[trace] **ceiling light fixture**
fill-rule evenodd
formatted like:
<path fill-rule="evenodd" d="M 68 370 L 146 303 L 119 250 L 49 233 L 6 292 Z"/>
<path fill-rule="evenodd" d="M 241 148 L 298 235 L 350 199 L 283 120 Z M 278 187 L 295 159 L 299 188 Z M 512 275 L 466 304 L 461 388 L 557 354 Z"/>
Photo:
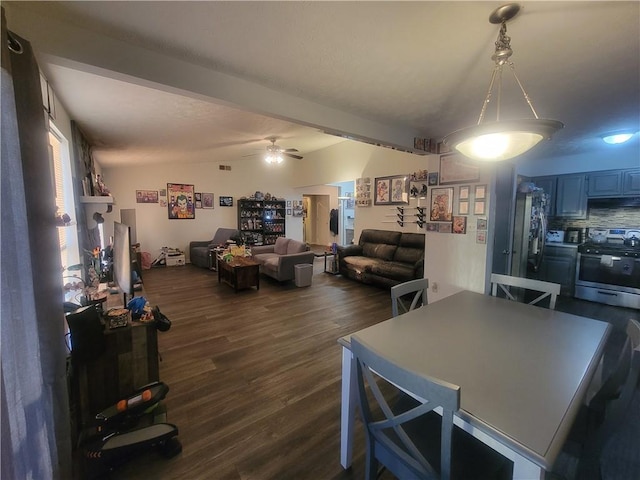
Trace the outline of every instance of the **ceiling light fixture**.
<path fill-rule="evenodd" d="M 524 153 L 532 148 L 542 140 L 550 138 L 553 134 L 564 126 L 561 122 L 555 120 L 539 119 L 530 99 L 516 73 L 514 63 L 509 59 L 513 53 L 510 44 L 510 37 L 506 35 L 506 22 L 516 16 L 520 9 L 520 4 L 512 3 L 500 7 L 493 11 L 489 18 L 491 24 L 502 24 L 495 45 L 495 52 L 492 57 L 495 65 L 491 78 L 488 92 L 483 104 L 477 125 L 459 130 L 450 134 L 444 138 L 443 142 L 471 159 L 486 161 L 499 161 L 512 158 Z M 508 120 L 500 120 L 500 109 L 503 69 L 507 64 L 535 118 Z M 495 121 L 483 123 L 488 105 L 492 99 L 494 87 L 497 87 L 496 117 Z"/>
<path fill-rule="evenodd" d="M 278 153 L 268 153 L 265 158 L 265 161 L 269 164 L 278 164 L 282 163 L 284 159 L 282 155 Z"/>
<path fill-rule="evenodd" d="M 602 138 L 605 143 L 615 145 L 624 143 L 631 139 L 638 132 L 620 131 L 618 132 L 614 132 L 603 135 Z"/>
<path fill-rule="evenodd" d="M 271 140 L 272 144 L 267 146 L 267 153 L 265 157 L 265 161 L 269 164 L 279 164 L 283 162 L 284 158 L 281 148 L 275 145 L 275 136 L 269 140 Z"/>

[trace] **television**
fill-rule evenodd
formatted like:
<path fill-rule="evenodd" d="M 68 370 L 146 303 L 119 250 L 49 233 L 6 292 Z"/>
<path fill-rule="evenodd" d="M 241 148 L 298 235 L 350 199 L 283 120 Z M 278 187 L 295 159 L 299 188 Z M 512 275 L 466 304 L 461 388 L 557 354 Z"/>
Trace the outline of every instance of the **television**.
<path fill-rule="evenodd" d="M 131 246 L 130 231 L 129 226 L 118 222 L 114 222 L 113 253 L 113 275 L 116 285 L 123 294 L 124 303 L 123 306 L 126 307 L 127 303 L 127 296 L 134 297 L 134 291 L 132 277 Z"/>

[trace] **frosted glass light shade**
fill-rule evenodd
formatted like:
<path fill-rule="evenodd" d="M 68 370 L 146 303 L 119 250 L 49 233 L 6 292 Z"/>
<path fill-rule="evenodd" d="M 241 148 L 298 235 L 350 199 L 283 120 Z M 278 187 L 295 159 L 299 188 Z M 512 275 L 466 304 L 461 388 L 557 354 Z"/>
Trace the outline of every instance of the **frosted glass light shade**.
<path fill-rule="evenodd" d="M 278 154 L 267 154 L 266 158 L 265 156 L 265 161 L 269 164 L 277 163 L 278 164 L 282 163 L 284 159 L 282 155 Z"/>
<path fill-rule="evenodd" d="M 627 133 L 619 133 L 606 135 L 602 137 L 603 141 L 608 144 L 619 144 L 627 142 L 635 133 L 631 133 L 625 132 Z"/>
<path fill-rule="evenodd" d="M 554 120 L 536 119 L 523 119 L 518 120 L 486 123 L 456 131 L 444 138 L 444 143 L 469 158 L 482 161 L 501 161 L 516 157 L 528 151 L 544 139 L 550 138 L 554 132 L 564 127 L 562 123 Z"/>

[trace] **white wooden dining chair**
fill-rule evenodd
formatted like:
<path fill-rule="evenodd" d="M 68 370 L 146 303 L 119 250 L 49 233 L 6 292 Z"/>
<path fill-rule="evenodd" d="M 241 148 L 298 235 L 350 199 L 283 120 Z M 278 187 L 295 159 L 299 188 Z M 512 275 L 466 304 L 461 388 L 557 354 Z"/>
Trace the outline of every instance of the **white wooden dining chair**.
<path fill-rule="evenodd" d="M 405 313 L 412 310 L 417 307 L 427 305 L 427 295 L 429 284 L 429 282 L 427 278 L 418 279 L 409 281 L 391 287 L 392 312 L 392 316 L 395 317 L 402 313 Z M 408 298 L 404 299 L 402 298 L 411 294 L 413 294 L 409 305 L 407 308 Z"/>
<path fill-rule="evenodd" d="M 527 303 L 534 305 L 549 297 L 549 308 L 554 311 L 557 297 L 560 293 L 561 285 L 559 284 L 531 279 L 498 274 L 491 274 L 491 285 L 492 283 L 491 296 L 498 296 L 498 287 L 500 287 L 500 291 L 504 293 L 509 300 L 519 301 L 512 293 L 509 287 L 512 287 L 539 292 L 542 294 Z"/>
<path fill-rule="evenodd" d="M 356 365 L 359 404 L 365 428 L 366 442 L 366 456 L 365 479 L 372 480 L 378 478 L 378 465 L 381 464 L 399 479 L 450 480 L 489 479 L 504 479 L 512 477 L 512 463 L 489 447 L 454 425 L 454 412 L 460 408 L 460 387 L 435 378 L 429 378 L 401 367 L 371 348 L 354 335 L 351 339 L 351 346 Z M 403 392 L 411 392 L 425 401 L 418 401 Z M 442 408 L 442 416 L 433 410 L 438 407 Z"/>

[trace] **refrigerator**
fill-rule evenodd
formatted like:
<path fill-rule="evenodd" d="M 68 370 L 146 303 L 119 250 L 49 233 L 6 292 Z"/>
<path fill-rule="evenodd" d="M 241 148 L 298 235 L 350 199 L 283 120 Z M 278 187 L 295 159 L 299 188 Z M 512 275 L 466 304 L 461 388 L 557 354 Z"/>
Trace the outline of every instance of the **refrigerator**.
<path fill-rule="evenodd" d="M 516 196 L 511 271 L 512 276 L 527 278 L 536 278 L 544 253 L 547 228 L 547 219 L 549 208 L 549 195 L 542 190 L 537 188 L 530 192 L 518 192 Z"/>

